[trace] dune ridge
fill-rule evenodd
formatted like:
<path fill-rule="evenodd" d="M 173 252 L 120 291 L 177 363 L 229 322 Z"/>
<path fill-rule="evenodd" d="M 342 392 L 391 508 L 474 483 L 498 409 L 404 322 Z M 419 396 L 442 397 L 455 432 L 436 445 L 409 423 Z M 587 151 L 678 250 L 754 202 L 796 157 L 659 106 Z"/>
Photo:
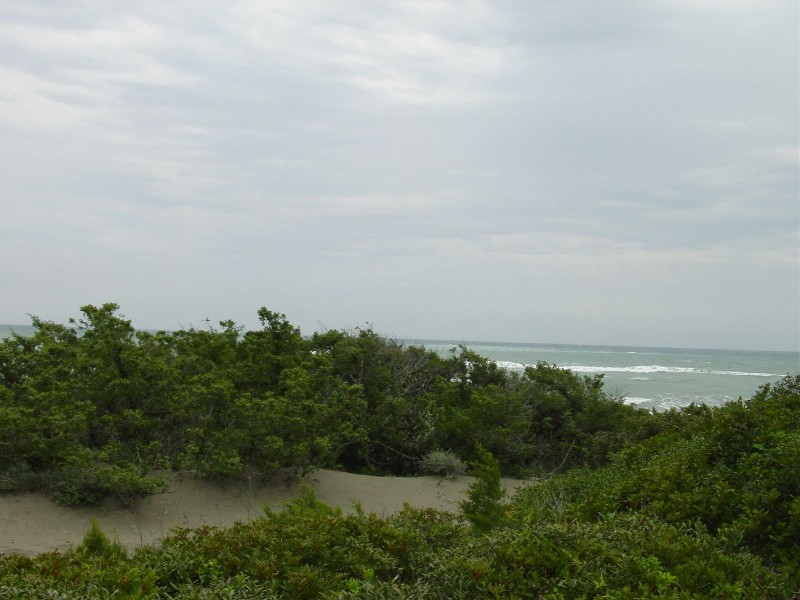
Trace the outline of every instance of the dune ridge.
<path fill-rule="evenodd" d="M 468 476 L 446 479 L 431 476 L 411 477 L 378 477 L 327 470 L 316 470 L 301 480 L 289 483 L 279 480 L 264 482 L 243 481 L 219 483 L 186 476 L 168 475 L 166 491 L 158 493 L 130 509 L 123 508 L 113 501 L 94 507 L 71 508 L 58 505 L 40 493 L 0 494 L 0 552 L 33 555 L 50 551 L 63 551 L 78 544 L 95 518 L 102 529 L 129 549 L 156 543 L 176 527 L 229 526 L 238 521 L 251 520 L 261 515 L 265 506 L 277 509 L 297 495 L 305 482 L 312 486 L 319 501 L 352 513 L 356 502 L 366 512 L 386 516 L 401 509 L 405 503 L 418 508 L 432 508 L 455 511 L 472 479 Z M 511 493 L 526 483 L 520 480 L 503 479 L 504 488 Z"/>

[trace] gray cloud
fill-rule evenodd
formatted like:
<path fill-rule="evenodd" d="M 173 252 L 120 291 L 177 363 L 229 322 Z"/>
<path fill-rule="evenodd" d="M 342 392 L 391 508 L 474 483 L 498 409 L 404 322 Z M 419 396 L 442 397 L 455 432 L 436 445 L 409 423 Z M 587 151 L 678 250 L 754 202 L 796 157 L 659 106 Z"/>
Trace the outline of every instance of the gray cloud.
<path fill-rule="evenodd" d="M 28 311 L 58 320 L 74 314 L 82 303 L 115 300 L 142 327 L 173 327 L 191 320 L 232 318 L 253 326 L 258 305 L 285 312 L 306 330 L 373 323 L 382 331 L 408 337 L 796 349 L 800 344 L 800 203 L 798 197 L 798 8 L 794 2 L 502 2 L 205 2 L 45 5 L 11 1 L 0 7 L 0 179 L 2 194 L 0 321 L 21 322 Z"/>

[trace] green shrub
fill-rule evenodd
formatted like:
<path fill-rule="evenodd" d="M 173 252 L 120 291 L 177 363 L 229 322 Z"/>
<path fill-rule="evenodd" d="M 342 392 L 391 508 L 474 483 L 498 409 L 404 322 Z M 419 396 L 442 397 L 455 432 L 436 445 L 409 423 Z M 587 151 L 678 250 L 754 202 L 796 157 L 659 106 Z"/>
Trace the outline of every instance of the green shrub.
<path fill-rule="evenodd" d="M 800 585 L 800 375 L 764 387 L 751 399 L 717 407 L 694 406 L 655 415 L 626 405 L 604 393 L 601 377 L 586 377 L 542 363 L 514 375 L 463 347 L 448 359 L 380 336 L 369 329 L 350 333 L 329 331 L 307 339 L 280 314 L 260 309 L 261 331 L 243 333 L 232 321 L 220 323 L 222 330 L 138 333 L 114 304 L 82 307 L 83 318 L 66 327 L 34 318 L 35 335 L 0 340 L 0 490 L 39 488 L 66 505 L 98 503 L 112 496 L 127 506 L 156 491 L 161 483 L 146 476 L 150 469 L 172 467 L 212 476 L 266 475 L 282 468 L 303 473 L 318 467 L 342 467 L 361 472 L 407 474 L 422 471 L 447 476 L 462 472 L 461 456 L 472 464 L 475 477 L 459 516 L 409 509 L 386 520 L 361 514 L 348 517 L 305 495 L 284 510 L 227 530 L 180 531 L 156 548 L 143 549 L 127 559 L 93 527 L 78 553 L 48 554 L 32 559 L 0 557 L 0 597 L 212 597 L 216 596 L 473 598 L 478 597 L 786 597 Z M 547 475 L 505 505 L 499 473 Z"/>
<path fill-rule="evenodd" d="M 126 558 L 127 554 L 118 540 L 111 540 L 101 529 L 96 519 L 92 519 L 90 529 L 85 533 L 81 543 L 75 550 L 76 555 L 84 559 L 89 557 L 102 558 L 112 560 Z"/>
<path fill-rule="evenodd" d="M 500 483 L 500 473 L 499 464 L 495 458 L 486 450 L 479 448 L 478 453 L 480 460 L 473 463 L 471 473 L 476 479 L 467 489 L 466 498 L 459 503 L 463 515 L 478 531 L 487 531 L 502 524 L 505 518 L 505 508 L 502 501 L 506 494 Z"/>
<path fill-rule="evenodd" d="M 728 552 L 725 545 L 701 529 L 666 524 L 657 519 L 634 513 L 630 515 L 612 515 L 595 522 L 552 521 L 495 529 L 483 542 L 476 554 L 485 558 L 480 573 L 480 597 L 492 590 L 501 597 L 574 598 L 602 597 L 607 598 L 790 598 L 792 586 L 784 577 L 771 573 L 753 554 Z"/>
<path fill-rule="evenodd" d="M 427 453 L 420 461 L 419 466 L 419 471 L 424 474 L 433 475 L 450 478 L 462 475 L 466 472 L 466 465 L 456 454 L 450 451 L 442 450 L 435 450 Z"/>
<path fill-rule="evenodd" d="M 84 466 L 75 466 L 53 474 L 54 482 L 50 484 L 53 497 L 60 505 L 71 506 L 98 505 L 108 498 L 116 498 L 123 507 L 130 507 L 164 487 L 164 480 L 147 478 L 135 465 L 88 465 Z"/>
<path fill-rule="evenodd" d="M 786 577 L 765 567 L 758 558 L 745 552 L 730 552 L 725 543 L 699 527 L 671 525 L 641 513 L 608 516 L 589 522 L 570 518 L 536 521 L 522 515 L 477 537 L 453 515 L 433 510 L 407 509 L 385 520 L 373 515 L 346 515 L 326 507 L 308 495 L 285 510 L 267 513 L 264 517 L 226 529 L 211 527 L 177 530 L 159 546 L 139 549 L 128 558 L 95 525 L 76 552 L 44 554 L 36 557 L 0 556 L 0 597 L 130 598 L 409 598 L 432 599 L 469 598 L 770 598 L 791 598 L 794 587 Z"/>

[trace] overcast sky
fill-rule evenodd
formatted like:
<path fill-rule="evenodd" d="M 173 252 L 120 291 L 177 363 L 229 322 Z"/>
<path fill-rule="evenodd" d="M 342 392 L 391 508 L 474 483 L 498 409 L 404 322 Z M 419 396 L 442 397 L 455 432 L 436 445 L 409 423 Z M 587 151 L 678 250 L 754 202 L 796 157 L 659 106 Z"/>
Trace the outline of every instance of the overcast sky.
<path fill-rule="evenodd" d="M 304 332 L 369 325 L 390 336 L 439 339 L 797 350 L 800 345 L 799 51 L 797 0 L 531 1 L 186 1 L 2 1 L 0 17 L 0 323 L 29 323 L 27 312 L 57 322 L 79 314 L 79 306 L 114 301 L 138 328 L 175 328 L 230 318 L 255 328 L 260 305 L 283 313 Z"/>

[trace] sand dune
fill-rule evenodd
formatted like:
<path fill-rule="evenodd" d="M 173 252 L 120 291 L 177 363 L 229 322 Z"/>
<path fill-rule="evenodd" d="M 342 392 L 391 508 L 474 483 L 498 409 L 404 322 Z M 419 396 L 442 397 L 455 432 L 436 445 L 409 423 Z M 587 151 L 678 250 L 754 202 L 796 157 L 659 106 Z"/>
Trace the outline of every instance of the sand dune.
<path fill-rule="evenodd" d="M 64 550 L 80 542 L 94 517 L 105 532 L 117 537 L 128 549 L 151 544 L 167 534 L 174 527 L 195 527 L 203 525 L 229 526 L 238 521 L 250 520 L 262 514 L 264 505 L 277 509 L 301 490 L 301 482 L 289 484 L 278 482 L 259 483 L 243 482 L 220 484 L 188 477 L 169 477 L 167 490 L 144 501 L 134 509 L 124 509 L 111 501 L 100 507 L 82 508 L 68 508 L 59 506 L 40 494 L 32 493 L 0 495 L 0 553 L 16 553 L 30 555 L 53 550 Z M 415 507 L 457 510 L 457 504 L 472 479 L 464 476 L 453 479 L 442 479 L 435 477 L 375 477 L 320 469 L 305 479 L 314 489 L 319 500 L 350 512 L 357 501 L 365 511 L 387 516 L 401 508 L 405 502 Z M 510 493 L 523 485 L 524 481 L 505 479 L 502 483 Z"/>

